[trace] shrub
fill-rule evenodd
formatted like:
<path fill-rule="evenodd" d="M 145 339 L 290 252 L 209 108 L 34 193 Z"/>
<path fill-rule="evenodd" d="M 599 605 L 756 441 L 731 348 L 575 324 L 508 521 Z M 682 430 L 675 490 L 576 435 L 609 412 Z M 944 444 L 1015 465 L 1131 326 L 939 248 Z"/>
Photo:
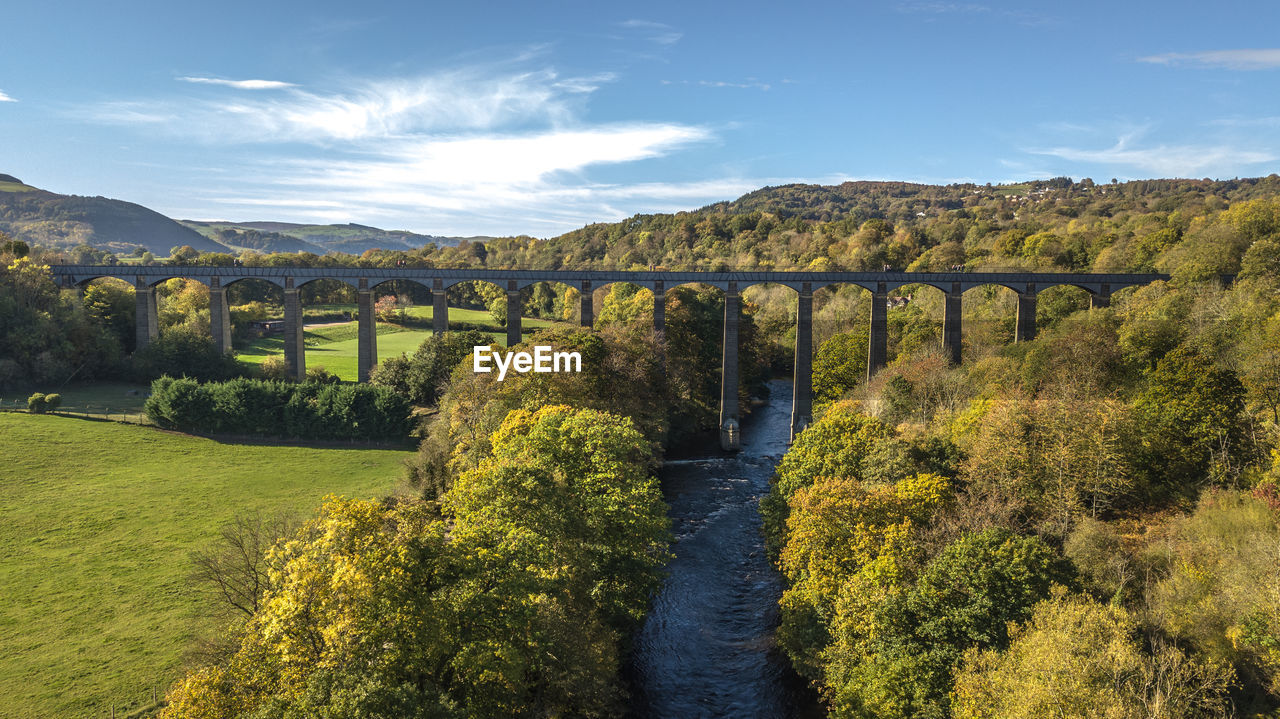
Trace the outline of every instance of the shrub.
<path fill-rule="evenodd" d="M 306 381 L 323 384 L 336 384 L 341 382 L 341 379 L 335 374 L 329 372 L 322 366 L 309 367 L 306 371 Z"/>
<path fill-rule="evenodd" d="M 164 376 L 193 378 L 208 381 L 224 380 L 237 376 L 240 372 L 239 367 L 232 354 L 222 353 L 208 336 L 185 328 L 179 328 L 167 331 L 133 354 L 132 360 L 134 372 L 139 380 L 151 380 Z"/>
<path fill-rule="evenodd" d="M 151 396 L 144 407 L 148 417 L 159 426 L 186 431 L 279 436 L 303 439 L 324 439 L 397 440 L 406 438 L 412 428 L 411 407 L 404 398 L 385 388 L 360 385 L 305 383 L 301 384 L 241 378 L 226 382 L 201 384 L 195 380 L 165 377 L 153 382 Z"/>
<path fill-rule="evenodd" d="M 61 404 L 62 399 L 60 394 L 47 394 L 44 398 L 44 411 L 55 411 Z"/>
<path fill-rule="evenodd" d="M 27 401 L 27 407 L 29 412 L 36 413 L 42 413 L 45 409 L 45 394 L 36 392 L 30 395 Z"/>
<path fill-rule="evenodd" d="M 260 366 L 259 373 L 264 380 L 284 381 L 289 379 L 283 358 L 279 356 L 272 356 L 265 359 Z"/>

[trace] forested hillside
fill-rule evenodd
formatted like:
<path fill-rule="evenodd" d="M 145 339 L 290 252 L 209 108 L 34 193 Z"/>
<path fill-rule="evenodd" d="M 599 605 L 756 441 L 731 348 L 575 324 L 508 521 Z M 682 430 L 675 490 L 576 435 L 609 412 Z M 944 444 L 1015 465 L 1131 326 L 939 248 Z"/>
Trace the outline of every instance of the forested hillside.
<path fill-rule="evenodd" d="M 1174 270 L 1197 276 L 1236 271 L 1251 225 L 1245 217 L 1225 224 L 1213 221 L 1230 205 L 1280 195 L 1280 177 L 1223 181 L 1197 180 L 1155 180 L 1105 184 L 1061 178 L 1000 186 L 957 185 L 935 186 L 880 182 L 850 182 L 838 186 L 794 185 L 767 188 L 692 212 L 635 216 L 622 222 L 594 224 L 552 239 L 510 238 L 438 250 L 427 257 L 444 265 L 540 268 L 581 267 L 639 269 L 656 266 L 672 269 L 815 269 L 880 270 L 885 264 L 900 270 L 943 270 L 960 263 L 970 270 L 1012 267 L 1042 270 L 1111 271 Z"/>
<path fill-rule="evenodd" d="M 140 246 L 158 255 L 168 255 L 171 247 L 188 245 L 199 251 L 211 252 L 226 251 L 225 247 L 156 212 L 137 204 L 101 197 L 88 197 L 58 194 L 26 185 L 10 175 L 0 175 L 0 230 L 16 239 L 53 248 L 70 248 L 81 244 L 125 254 Z"/>

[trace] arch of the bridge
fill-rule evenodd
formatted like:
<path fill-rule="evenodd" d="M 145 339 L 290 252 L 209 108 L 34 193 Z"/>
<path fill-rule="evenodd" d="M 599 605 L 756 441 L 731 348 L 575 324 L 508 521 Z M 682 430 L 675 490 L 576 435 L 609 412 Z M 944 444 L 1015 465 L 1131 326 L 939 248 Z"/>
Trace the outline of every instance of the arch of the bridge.
<path fill-rule="evenodd" d="M 534 298 L 535 289 L 541 286 L 548 286 L 553 298 L 553 305 L 560 298 L 568 299 L 571 294 L 562 290 L 572 290 L 577 293 L 578 310 L 576 314 L 579 325 L 585 327 L 590 327 L 594 326 L 595 312 L 593 299 L 594 292 L 600 288 L 583 287 L 581 283 L 577 285 L 565 279 L 541 279 L 525 283 L 520 289 L 522 300 L 520 311 L 524 311 L 523 299 L 527 297 L 531 302 Z"/>

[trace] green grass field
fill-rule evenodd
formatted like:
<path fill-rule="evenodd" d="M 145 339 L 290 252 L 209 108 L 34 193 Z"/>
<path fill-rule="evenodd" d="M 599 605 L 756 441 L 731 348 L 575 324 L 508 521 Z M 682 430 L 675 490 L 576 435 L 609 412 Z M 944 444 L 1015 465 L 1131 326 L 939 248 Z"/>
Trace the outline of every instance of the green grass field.
<path fill-rule="evenodd" d="M 0 476 L 0 650 L 0 717 L 19 719 L 42 717 L 107 717 L 112 702 L 119 712 L 149 702 L 152 685 L 162 692 L 180 673 L 182 655 L 195 637 L 225 622 L 210 615 L 212 604 L 189 583 L 190 552 L 213 541 L 221 526 L 239 514 L 286 510 L 310 517 L 328 492 L 369 499 L 389 493 L 397 483 L 407 451 L 230 444 L 142 427 L 64 417 L 0 413 L 0 443 L 4 448 Z"/>
<path fill-rule="evenodd" d="M 40 386 L 33 390 L 0 395 L 0 409 L 25 409 L 28 396 L 34 391 L 60 394 L 63 399 L 58 411 L 70 413 L 106 416 L 128 415 L 132 418 L 142 413 L 144 403 L 150 390 L 149 385 L 113 382 L 86 383 L 63 386 Z"/>
<path fill-rule="evenodd" d="M 344 380 L 355 381 L 358 376 L 358 341 L 355 321 L 304 330 L 307 368 L 322 367 Z M 379 359 L 397 356 L 403 353 L 412 354 L 425 338 L 431 336 L 431 330 L 379 322 L 377 347 Z M 274 335 L 256 339 L 246 347 L 237 350 L 237 358 L 246 365 L 257 366 L 270 356 L 283 356 L 283 336 Z M 498 326 L 488 311 L 451 308 L 449 314 L 450 322 L 463 322 L 491 328 L 487 332 L 499 345 L 506 346 L 505 329 Z M 420 306 L 407 309 L 408 314 L 422 322 L 429 322 L 432 317 L 432 307 Z M 546 320 L 523 318 L 522 329 L 526 332 L 547 327 L 554 323 Z M 323 306 L 326 311 L 354 310 L 354 306 Z"/>

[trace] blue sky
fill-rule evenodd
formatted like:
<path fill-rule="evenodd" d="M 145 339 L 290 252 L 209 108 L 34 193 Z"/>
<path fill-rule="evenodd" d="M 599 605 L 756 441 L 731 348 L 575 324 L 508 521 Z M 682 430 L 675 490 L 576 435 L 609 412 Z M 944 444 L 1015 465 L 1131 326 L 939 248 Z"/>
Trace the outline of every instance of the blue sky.
<path fill-rule="evenodd" d="M 734 2 L 188 3 L 10 3 L 0 54 L 0 170 L 52 191 L 125 198 L 178 218 L 358 223 L 437 234 L 557 234 L 593 221 L 613 221 L 633 214 L 694 208 L 771 184 L 872 179 L 997 182 L 1063 175 L 1079 178 L 1228 177 L 1271 174 L 1280 162 L 1280 4 L 1268 3 Z"/>

